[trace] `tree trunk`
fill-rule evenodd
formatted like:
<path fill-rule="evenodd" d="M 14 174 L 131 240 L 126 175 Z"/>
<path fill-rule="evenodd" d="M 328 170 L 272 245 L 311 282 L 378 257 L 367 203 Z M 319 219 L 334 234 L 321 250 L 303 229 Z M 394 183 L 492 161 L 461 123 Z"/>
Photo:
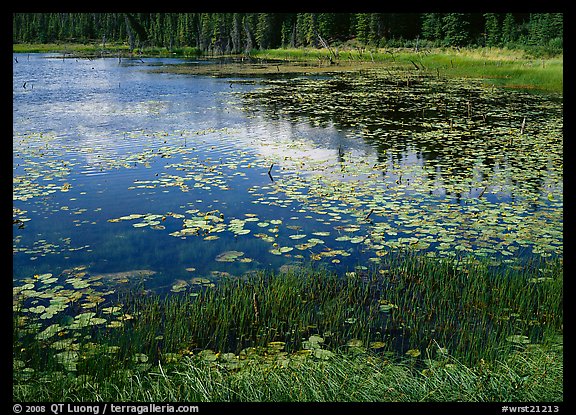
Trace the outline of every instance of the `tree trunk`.
<path fill-rule="evenodd" d="M 130 22 L 128 17 L 125 13 L 124 17 L 125 17 L 126 30 L 128 35 L 129 41 L 129 49 L 131 53 L 135 48 L 135 43 L 134 34 L 131 28 Z"/>

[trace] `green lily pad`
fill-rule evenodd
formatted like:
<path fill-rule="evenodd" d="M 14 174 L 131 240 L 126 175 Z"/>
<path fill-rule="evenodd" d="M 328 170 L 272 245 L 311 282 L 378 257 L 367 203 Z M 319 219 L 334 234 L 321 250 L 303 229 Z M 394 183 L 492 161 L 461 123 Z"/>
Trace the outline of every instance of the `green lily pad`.
<path fill-rule="evenodd" d="M 354 348 L 362 347 L 363 345 L 363 341 L 359 339 L 350 339 L 346 344 L 346 346 Z"/>
<path fill-rule="evenodd" d="M 421 354 L 420 350 L 418 349 L 409 349 L 405 354 L 411 357 L 415 358 L 420 356 Z"/>
<path fill-rule="evenodd" d="M 176 282 L 172 285 L 171 290 L 173 292 L 180 292 L 184 291 L 188 288 L 188 284 L 186 281 L 182 280 L 176 280 Z"/>
<path fill-rule="evenodd" d="M 324 349 L 314 349 L 313 352 L 313 356 L 318 359 L 327 360 L 334 357 L 335 355 L 334 353 L 328 350 Z"/>
<path fill-rule="evenodd" d="M 385 347 L 386 344 L 384 342 L 378 341 L 374 341 L 369 343 L 369 348 L 374 349 L 379 349 Z"/>
<path fill-rule="evenodd" d="M 303 342 L 303 348 L 306 349 L 316 349 L 321 348 L 321 346 L 324 342 L 324 338 L 321 337 L 316 335 L 312 335 L 307 340 Z"/>
<path fill-rule="evenodd" d="M 238 251 L 227 251 L 220 254 L 216 257 L 216 261 L 221 262 L 233 262 L 240 257 L 244 255 L 244 252 Z"/>
<path fill-rule="evenodd" d="M 528 336 L 522 335 L 511 335 L 507 337 L 506 340 L 513 343 L 522 344 L 529 344 L 530 342 Z"/>
<path fill-rule="evenodd" d="M 147 355 L 143 353 L 135 353 L 132 357 L 132 361 L 136 363 L 144 363 L 148 362 L 149 359 Z"/>
<path fill-rule="evenodd" d="M 46 340 L 51 337 L 63 330 L 63 328 L 57 324 L 53 324 L 49 326 L 44 330 L 36 335 L 37 340 Z"/>
<path fill-rule="evenodd" d="M 218 358 L 218 354 L 213 351 L 209 349 L 206 349 L 199 352 L 198 355 L 201 359 L 207 361 L 212 362 L 217 360 Z"/>
<path fill-rule="evenodd" d="M 77 371 L 77 365 L 79 354 L 75 351 L 66 350 L 62 352 L 55 354 L 55 357 L 58 362 L 62 364 L 67 371 Z"/>

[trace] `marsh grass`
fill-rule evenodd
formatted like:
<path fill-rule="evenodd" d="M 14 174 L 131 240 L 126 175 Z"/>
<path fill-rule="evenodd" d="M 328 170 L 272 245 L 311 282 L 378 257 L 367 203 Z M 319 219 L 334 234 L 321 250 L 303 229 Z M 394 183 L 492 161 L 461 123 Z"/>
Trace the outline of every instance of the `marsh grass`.
<path fill-rule="evenodd" d="M 145 294 L 133 290 L 118 295 L 117 303 L 122 305 L 124 315 L 133 317 L 118 329 L 91 326 L 69 331 L 63 318 L 62 329 L 55 338 L 38 338 L 41 327 L 23 323 L 17 308 L 14 314 L 14 400 L 102 400 L 285 401 L 381 400 L 386 401 L 468 400 L 561 399 L 562 366 L 557 335 L 563 325 L 562 264 L 560 260 L 541 261 L 506 269 L 493 269 L 487 261 L 434 259 L 415 255 L 392 255 L 385 267 L 377 270 L 349 272 L 344 279 L 321 269 L 299 268 L 286 273 L 259 272 L 240 278 L 224 278 L 214 287 L 197 287 L 176 295 Z"/>
<path fill-rule="evenodd" d="M 157 365 L 145 371 L 129 370 L 119 371 L 104 380 L 88 376 L 70 376 L 60 371 L 52 373 L 48 376 L 35 376 L 26 383 L 16 382 L 14 386 L 14 399 L 25 401 L 108 401 L 185 402 L 442 402 L 561 402 L 563 398 L 562 384 L 563 364 L 561 351 L 537 346 L 507 355 L 491 364 L 483 363 L 469 367 L 448 356 L 445 363 L 427 371 L 419 371 L 407 362 L 387 360 L 369 353 L 339 354 L 328 360 L 294 359 L 284 366 L 271 364 L 264 359 L 256 360 L 241 370 L 231 371 L 219 362 L 207 362 L 196 357 L 184 357 L 178 364 L 170 366 Z"/>
<path fill-rule="evenodd" d="M 291 48 L 252 50 L 245 55 L 264 64 L 268 61 L 274 61 L 267 70 L 260 65 L 252 69 L 256 73 L 275 73 L 285 66 L 289 72 L 302 71 L 313 66 L 315 71 L 360 70 L 374 67 L 403 69 L 447 77 L 461 77 L 482 79 L 488 85 L 520 89 L 530 89 L 561 93 L 563 89 L 563 55 L 538 59 L 527 55 L 524 51 L 492 48 L 444 49 L 424 49 L 417 52 L 412 49 L 374 49 L 345 47 L 341 49 L 335 48 L 336 60 L 327 49 L 299 48 Z M 204 55 L 196 48 L 190 47 L 169 49 L 160 47 L 150 47 L 131 52 L 127 44 L 106 44 L 104 48 L 101 43 L 77 44 L 13 44 L 13 53 L 59 53 L 82 57 L 113 56 L 136 57 L 156 56 L 179 57 L 203 57 L 221 58 L 229 55 Z M 276 61 L 283 61 L 289 64 L 281 66 L 276 65 Z M 246 72 L 246 68 L 233 70 Z M 303 67 L 295 69 L 295 63 Z M 203 67 L 204 71 L 211 69 Z"/>
<path fill-rule="evenodd" d="M 98 42 L 92 43 L 58 43 L 36 44 L 13 44 L 13 53 L 52 53 L 67 54 L 76 57 L 81 57 L 120 56 L 125 57 L 136 56 L 140 57 L 145 56 L 182 56 L 187 57 L 200 55 L 201 53 L 196 47 L 185 47 L 169 49 L 164 47 L 148 47 L 143 50 L 131 51 L 127 43 L 108 43 L 104 45 Z"/>
<path fill-rule="evenodd" d="M 285 49 L 253 51 L 251 56 L 264 59 L 281 59 L 289 61 L 301 61 L 333 66 L 348 67 L 355 64 L 360 70 L 368 65 L 383 67 L 397 67 L 412 71 L 446 77 L 478 78 L 490 85 L 521 89 L 530 89 L 554 92 L 563 92 L 563 56 L 538 59 L 526 55 L 523 51 L 491 48 L 472 48 L 470 49 L 426 49 L 418 52 L 406 49 L 354 49 L 339 51 L 337 60 L 330 65 L 328 51 L 319 49 Z"/>

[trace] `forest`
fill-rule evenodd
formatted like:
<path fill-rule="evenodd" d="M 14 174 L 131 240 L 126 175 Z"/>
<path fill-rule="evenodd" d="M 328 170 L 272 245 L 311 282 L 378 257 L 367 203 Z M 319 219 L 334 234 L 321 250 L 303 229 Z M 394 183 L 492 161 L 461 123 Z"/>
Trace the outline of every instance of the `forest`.
<path fill-rule="evenodd" d="M 243 53 L 256 49 L 338 46 L 344 44 L 356 47 L 408 47 L 417 49 L 421 47 L 500 47 L 539 50 L 550 54 L 561 53 L 563 46 L 563 13 L 89 13 L 13 13 L 13 43 L 84 43 L 97 42 L 102 44 L 127 43 L 131 50 L 149 47 L 163 47 L 169 50 L 186 47 L 196 48 L 199 53 L 227 54 Z"/>

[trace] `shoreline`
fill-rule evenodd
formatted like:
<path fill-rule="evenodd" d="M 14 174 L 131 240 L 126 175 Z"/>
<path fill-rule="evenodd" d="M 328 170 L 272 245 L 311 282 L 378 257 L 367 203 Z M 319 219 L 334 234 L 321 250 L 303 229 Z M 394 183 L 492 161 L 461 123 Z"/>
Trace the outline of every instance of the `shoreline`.
<path fill-rule="evenodd" d="M 326 49 L 287 49 L 255 50 L 243 55 L 207 55 L 200 53 L 194 48 L 187 48 L 170 51 L 161 48 L 157 48 L 130 53 L 126 45 L 110 45 L 105 49 L 100 45 L 64 44 L 26 45 L 16 43 L 13 47 L 13 53 L 58 53 L 63 54 L 62 58 L 76 58 L 95 59 L 99 58 L 140 59 L 161 57 L 213 61 L 213 64 L 191 65 L 184 64 L 155 70 L 161 72 L 221 77 L 234 76 L 275 76 L 305 74 L 325 74 L 341 72 L 356 72 L 364 70 L 382 70 L 399 69 L 417 75 L 428 75 L 451 78 L 476 78 L 491 86 L 524 90 L 533 90 L 563 94 L 563 55 L 550 58 L 528 58 L 522 50 L 474 48 L 462 49 L 435 49 L 416 51 L 409 49 L 382 49 L 366 52 L 360 52 L 353 50 L 343 50 L 332 56 Z"/>

